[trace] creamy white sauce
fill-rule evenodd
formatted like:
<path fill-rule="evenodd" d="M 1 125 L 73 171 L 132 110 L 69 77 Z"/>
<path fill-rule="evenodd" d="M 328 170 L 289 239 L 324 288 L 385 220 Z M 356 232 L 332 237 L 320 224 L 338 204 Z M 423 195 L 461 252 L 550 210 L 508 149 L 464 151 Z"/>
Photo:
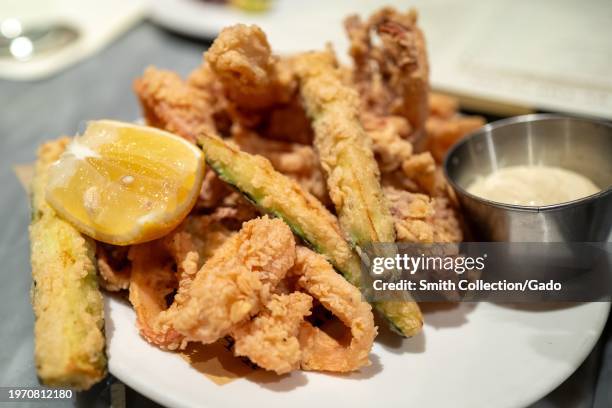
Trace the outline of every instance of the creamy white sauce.
<path fill-rule="evenodd" d="M 571 201 L 591 195 L 601 190 L 591 180 L 578 173 L 558 167 L 554 167 L 534 165 L 512 166 L 497 170 L 485 177 L 480 177 L 468 186 L 467 191 L 472 194 L 493 201 L 510 204 L 532 206 L 540 206 L 556 204 Z"/>

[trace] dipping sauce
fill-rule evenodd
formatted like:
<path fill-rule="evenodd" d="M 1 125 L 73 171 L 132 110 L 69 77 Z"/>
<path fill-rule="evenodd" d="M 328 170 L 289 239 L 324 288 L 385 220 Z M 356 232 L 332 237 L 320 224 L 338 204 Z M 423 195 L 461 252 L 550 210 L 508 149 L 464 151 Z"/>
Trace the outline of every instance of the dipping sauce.
<path fill-rule="evenodd" d="M 601 190 L 589 179 L 578 173 L 558 167 L 554 167 L 534 165 L 526 165 L 524 166 L 513 166 L 500 169 L 485 177 L 480 177 L 468 186 L 467 191 L 472 194 L 489 200 L 508 204 L 532 206 L 540 206 L 557 204 L 574 200 L 594 194 Z"/>

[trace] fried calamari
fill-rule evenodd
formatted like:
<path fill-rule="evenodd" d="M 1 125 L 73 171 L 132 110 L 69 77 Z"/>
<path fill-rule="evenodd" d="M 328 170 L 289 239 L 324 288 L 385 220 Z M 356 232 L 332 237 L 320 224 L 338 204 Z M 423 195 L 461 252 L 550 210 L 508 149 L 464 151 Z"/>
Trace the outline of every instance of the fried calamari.
<path fill-rule="evenodd" d="M 292 87 L 292 80 L 291 73 L 287 71 L 278 58 L 273 55 L 265 34 L 259 27 L 253 25 L 249 26 L 240 24 L 224 28 L 205 55 L 205 59 L 211 69 L 222 83 L 228 95 L 228 99 L 234 103 L 238 109 L 253 110 L 264 110 L 278 103 L 285 103 L 290 100 L 295 88 Z"/>
<path fill-rule="evenodd" d="M 130 297 L 135 304 L 142 336 L 163 348 L 181 348 L 189 341 L 211 343 L 226 335 L 232 337 L 234 353 L 280 375 L 296 369 L 347 372 L 366 366 L 375 333 L 371 306 L 361 299 L 359 284 L 359 259 L 352 247 L 371 242 L 457 243 L 464 237 L 453 193 L 442 175 L 439 164 L 451 144 L 483 123 L 482 118 L 459 115 L 456 99 L 429 91 L 429 70 L 424 39 L 414 11 L 403 13 L 386 7 L 364 20 L 352 15 L 345 22 L 354 66 L 341 66 L 331 49 L 283 58 L 274 55 L 263 31 L 256 26 L 236 25 L 223 30 L 186 81 L 172 73 L 151 68 L 134 84 L 148 123 L 180 135 L 201 145 L 209 166 L 196 208 L 180 228 L 157 242 L 148 244 L 159 258 L 145 259 L 134 246 L 125 272 L 109 253 L 102 253 L 100 265 L 107 265 L 105 282 L 115 282 L 118 289 L 126 286 L 118 277 L 130 275 Z M 419 307 L 407 299 L 373 303 L 396 331 L 408 337 L 420 332 L 423 322 Z M 298 246 L 289 228 L 319 254 Z M 256 219 L 259 211 L 279 217 L 284 220 Z"/>
<path fill-rule="evenodd" d="M 433 243 L 454 243 L 461 242 L 463 238 L 462 228 L 456 212 L 449 204 L 448 199 L 441 197 L 432 197 L 422 194 L 399 190 L 392 187 L 385 187 L 384 192 L 389 203 L 391 212 L 393 216 L 398 242 Z"/>
<path fill-rule="evenodd" d="M 197 272 L 205 261 L 213 255 L 217 250 L 234 233 L 223 225 L 222 218 L 217 215 L 190 216 L 176 229 L 165 237 L 155 241 L 130 247 L 128 255 L 130 266 L 129 299 L 137 313 L 137 322 L 142 336 L 148 341 L 158 347 L 171 350 L 184 347 L 186 342 L 184 337 L 170 326 L 161 324 L 160 319 L 171 303 L 176 308 L 181 302 L 181 297 L 189 288 Z"/>
<path fill-rule="evenodd" d="M 406 13 L 401 13 L 392 8 L 384 8 L 370 16 L 364 23 L 358 16 L 350 16 L 345 21 L 345 28 L 350 40 L 350 54 L 354 63 L 353 80 L 362 100 L 364 110 L 383 116 L 396 115 L 404 117 L 408 120 L 412 129 L 412 137 L 416 139 L 422 136 L 428 112 L 429 70 L 424 36 L 417 24 L 417 15 L 415 10 L 411 10 Z"/>
<path fill-rule="evenodd" d="M 129 248 L 102 243 L 96 244 L 96 254 L 97 266 L 100 279 L 99 280 L 100 286 L 109 291 L 118 291 L 127 289 L 129 287 L 131 267 L 127 256 Z"/>
<path fill-rule="evenodd" d="M 317 154 L 311 146 L 295 143 L 266 139 L 249 130 L 237 126 L 233 129 L 232 136 L 232 140 L 244 151 L 249 153 L 266 157 L 271 163 L 276 170 L 296 180 L 305 190 L 309 192 L 325 204 L 329 203 L 329 196 Z"/>
<path fill-rule="evenodd" d="M 205 344 L 211 343 L 228 334 L 237 325 L 254 316 L 269 299 L 274 288 L 293 264 L 295 259 L 295 241 L 290 229 L 281 221 L 265 217 L 245 223 L 239 233 L 231 237 L 218 248 L 198 273 L 185 291 L 179 290 L 176 295 L 185 296 L 185 301 L 178 304 L 174 304 L 160 316 L 160 326 L 169 327 L 185 336 L 187 340 L 201 342 Z"/>
<path fill-rule="evenodd" d="M 427 120 L 426 126 L 427 132 L 426 147 L 438 162 L 442 162 L 449 148 L 467 134 L 476 130 L 483 126 L 485 122 L 483 118 L 479 116 L 463 116 L 458 115 L 445 118 L 432 117 Z"/>
<path fill-rule="evenodd" d="M 143 109 L 144 116 L 147 124 L 164 129 L 170 132 L 175 133 L 193 142 L 201 132 L 215 130 L 215 124 L 213 114 L 214 106 L 207 92 L 189 85 L 175 73 L 171 71 L 160 70 L 150 66 L 145 71 L 142 77 L 135 81 L 133 87 Z"/>
<path fill-rule="evenodd" d="M 288 275 L 297 277 L 296 286 L 310 295 L 344 324 L 348 330 L 345 334 L 346 342 L 336 339 L 323 330 L 306 321 L 302 323 L 299 334 L 299 340 L 302 351 L 301 364 L 302 369 L 309 370 L 341 372 L 353 371 L 370 364 L 368 356 L 377 332 L 373 317 L 371 306 L 363 300 L 360 291 L 341 277 L 323 257 L 303 247 L 298 247 L 296 262 Z"/>
<path fill-rule="evenodd" d="M 276 294 L 266 303 L 262 312 L 250 321 L 232 331 L 231 335 L 235 339 L 234 350 L 236 355 L 245 356 L 262 368 L 274 371 L 279 374 L 284 374 L 299 368 L 302 360 L 302 352 L 298 337 L 304 317 L 310 315 L 312 306 L 312 297 L 307 294 L 299 292 L 294 292 L 289 294 Z"/>
<path fill-rule="evenodd" d="M 136 312 L 137 322 L 142 337 L 152 344 L 164 349 L 174 350 L 184 345 L 184 337 L 170 327 L 159 329 L 157 324 L 160 314 L 168 308 L 167 299 L 178 287 L 178 279 L 173 270 L 174 262 L 159 240 L 154 242 L 137 245 L 133 245 L 130 249 L 129 257 L 132 267 L 129 289 L 129 299 Z"/>

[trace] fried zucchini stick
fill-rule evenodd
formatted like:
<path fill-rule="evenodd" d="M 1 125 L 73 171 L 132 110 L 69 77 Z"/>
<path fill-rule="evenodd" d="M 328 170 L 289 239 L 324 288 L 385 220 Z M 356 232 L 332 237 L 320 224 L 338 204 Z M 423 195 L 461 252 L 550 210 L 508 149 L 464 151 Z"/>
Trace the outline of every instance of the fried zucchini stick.
<path fill-rule="evenodd" d="M 355 91 L 342 83 L 339 70 L 335 66 L 334 56 L 329 52 L 313 52 L 300 55 L 296 61 L 296 70 L 301 84 L 300 91 L 307 113 L 311 120 L 315 133 L 314 143 L 327 178 L 327 183 L 331 198 L 336 208 L 341 226 L 346 231 L 354 245 L 361 247 L 372 242 L 395 243 L 395 233 L 391 214 L 386 204 L 380 183 L 379 169 L 373 153 L 371 140 L 363 128 L 359 119 L 359 98 Z"/>
<path fill-rule="evenodd" d="M 294 181 L 275 170 L 267 159 L 244 152 L 215 136 L 202 134 L 198 142 L 204 151 L 207 163 L 223 180 L 236 188 L 264 212 L 281 218 L 288 224 L 295 234 L 299 236 L 313 249 L 326 257 L 333 266 L 354 286 L 360 287 L 360 259 L 345 239 L 336 218 L 313 196 L 305 191 Z M 422 319 L 417 305 L 412 302 L 389 301 L 376 303 L 376 307 L 392 324 L 394 329 L 402 335 L 411 336 L 418 332 L 422 325 Z"/>
<path fill-rule="evenodd" d="M 30 231 L 32 275 L 33 279 L 32 300 L 35 317 L 34 333 L 35 337 L 35 355 L 38 377 L 44 385 L 87 389 L 104 377 L 106 372 L 103 299 L 98 287 L 95 263 L 95 243 L 82 235 L 68 223 L 59 218 L 45 200 L 45 191 L 49 166 L 59 158 L 69 141 L 68 137 L 43 144 L 39 150 L 32 187 L 32 219 Z"/>
<path fill-rule="evenodd" d="M 300 82 L 300 92 L 307 114 L 311 119 L 315 135 L 314 144 L 318 152 L 323 169 L 326 174 L 328 188 L 342 227 L 358 251 L 372 243 L 394 243 L 396 239 L 393 220 L 385 199 L 380 183 L 380 172 L 372 150 L 372 142 L 359 121 L 359 111 L 360 101 L 356 91 L 343 83 L 340 70 L 336 66 L 335 58 L 330 51 L 305 53 L 296 58 L 296 73 Z M 405 335 L 412 335 L 419 331 L 422 325 L 422 316 L 417 305 L 406 292 L 406 301 L 376 303 L 376 308 L 391 321 L 393 328 Z M 395 250 L 392 253 L 380 255 L 395 256 Z"/>

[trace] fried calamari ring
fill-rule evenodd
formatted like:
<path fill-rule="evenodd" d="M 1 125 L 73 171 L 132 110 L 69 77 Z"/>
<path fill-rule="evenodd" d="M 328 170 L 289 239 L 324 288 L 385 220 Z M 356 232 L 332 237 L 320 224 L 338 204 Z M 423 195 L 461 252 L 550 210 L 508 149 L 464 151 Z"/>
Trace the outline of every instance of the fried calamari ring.
<path fill-rule="evenodd" d="M 308 322 L 304 321 L 300 329 L 299 338 L 302 353 L 301 368 L 307 370 L 342 372 L 353 371 L 370 364 L 368 356 L 377 332 L 373 317 L 371 306 L 363 300 L 360 291 L 341 277 L 323 257 L 303 247 L 298 247 L 296 262 L 288 275 L 297 277 L 296 286 L 316 299 L 350 329 L 350 341 L 348 345 L 343 344 L 319 328 L 313 326 Z"/>
<path fill-rule="evenodd" d="M 129 299 L 135 310 L 137 318 L 137 323 L 141 336 L 150 343 L 164 349 L 174 350 L 183 347 L 183 336 L 170 327 L 160 330 L 157 326 L 157 320 L 162 312 L 167 309 L 167 297 L 175 291 L 178 284 L 176 275 L 174 271 L 174 262 L 163 246 L 160 240 L 132 246 L 129 251 L 128 257 L 132 264 L 129 291 Z"/>
<path fill-rule="evenodd" d="M 131 269 L 129 298 L 137 314 L 137 324 L 141 334 L 147 341 L 164 349 L 174 350 L 186 346 L 185 338 L 168 325 L 160 324 L 160 317 L 168 308 L 168 302 L 171 295 L 177 291 L 171 307 L 176 308 L 186 300 L 185 295 L 202 264 L 231 236 L 232 232 L 224 227 L 216 215 L 208 216 L 190 216 L 174 231 L 162 239 L 144 244 L 131 246 L 128 257 L 131 262 Z"/>
<path fill-rule="evenodd" d="M 177 296 L 184 301 L 174 304 L 159 316 L 160 328 L 163 332 L 171 327 L 183 335 L 190 341 L 197 341 L 207 344 L 229 334 L 232 329 L 258 313 L 263 304 L 267 302 L 276 286 L 293 264 L 295 259 L 295 240 L 288 226 L 281 220 L 264 217 L 246 222 L 240 231 L 225 242 L 204 265 L 186 290 L 179 290 Z"/>
<path fill-rule="evenodd" d="M 278 374 L 284 374 L 299 368 L 302 355 L 298 335 L 305 316 L 310 315 L 312 306 L 312 297 L 299 291 L 284 295 L 273 295 L 271 300 L 267 303 L 261 313 L 252 320 L 234 330 L 231 334 L 235 341 L 234 350 L 236 355 L 245 356 L 262 368 L 274 371 Z"/>
<path fill-rule="evenodd" d="M 128 247 L 116 246 L 99 242 L 96 244 L 96 258 L 99 275 L 99 280 L 100 286 L 109 291 L 118 291 L 128 289 L 130 281 L 130 275 L 131 267 L 127 258 Z"/>

